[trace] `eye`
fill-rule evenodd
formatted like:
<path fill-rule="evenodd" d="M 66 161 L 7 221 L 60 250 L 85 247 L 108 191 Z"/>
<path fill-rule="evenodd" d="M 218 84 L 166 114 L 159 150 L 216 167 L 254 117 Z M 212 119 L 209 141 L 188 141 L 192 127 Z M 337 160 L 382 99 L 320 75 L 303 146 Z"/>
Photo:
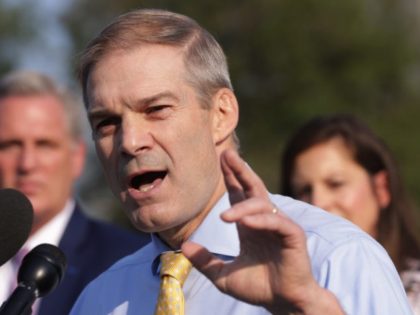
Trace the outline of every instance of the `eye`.
<path fill-rule="evenodd" d="M 165 118 L 168 114 L 169 116 L 171 106 L 169 105 L 152 105 L 148 107 L 147 107 L 145 111 L 145 113 L 149 116 L 153 118 Z"/>
<path fill-rule="evenodd" d="M 114 132 L 118 125 L 120 124 L 121 120 L 119 117 L 104 117 L 106 118 L 99 119 L 96 121 L 92 122 L 94 132 L 96 135 L 103 136 Z"/>
<path fill-rule="evenodd" d="M 10 149 L 14 147 L 18 147 L 20 142 L 11 140 L 9 141 L 0 141 L 0 150 L 2 151 Z"/>
<path fill-rule="evenodd" d="M 305 185 L 303 186 L 294 188 L 294 194 L 296 198 L 302 200 L 306 201 L 310 199 L 312 192 L 312 187 L 309 185 Z"/>
<path fill-rule="evenodd" d="M 327 182 L 329 188 L 333 189 L 337 189 L 345 185 L 345 182 L 344 181 L 336 180 L 330 180 L 329 182 L 328 180 L 328 184 Z"/>
<path fill-rule="evenodd" d="M 60 146 L 60 143 L 57 141 L 52 140 L 54 139 L 41 139 L 37 141 L 37 147 L 44 149 L 52 149 Z"/>

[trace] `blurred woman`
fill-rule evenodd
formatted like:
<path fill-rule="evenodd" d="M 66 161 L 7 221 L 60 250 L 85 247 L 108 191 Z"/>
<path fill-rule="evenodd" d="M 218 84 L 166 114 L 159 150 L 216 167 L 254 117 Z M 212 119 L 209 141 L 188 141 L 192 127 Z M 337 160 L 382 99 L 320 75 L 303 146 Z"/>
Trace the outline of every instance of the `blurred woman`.
<path fill-rule="evenodd" d="M 330 212 L 341 216 L 355 223 L 377 240 L 388 251 L 402 278 L 409 299 L 415 313 L 420 315 L 420 238 L 415 219 L 415 210 L 406 195 L 396 163 L 385 143 L 363 123 L 351 115 L 335 115 L 315 118 L 309 121 L 296 132 L 287 144 L 282 158 L 281 171 L 281 183 L 282 194 L 311 203 Z"/>

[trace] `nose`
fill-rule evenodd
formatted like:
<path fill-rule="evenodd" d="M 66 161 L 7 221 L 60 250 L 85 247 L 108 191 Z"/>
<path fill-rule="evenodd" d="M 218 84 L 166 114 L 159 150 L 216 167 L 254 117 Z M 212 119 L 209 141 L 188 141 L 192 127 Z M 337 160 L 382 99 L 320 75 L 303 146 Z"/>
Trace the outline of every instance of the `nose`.
<path fill-rule="evenodd" d="M 123 154 L 134 156 L 140 152 L 147 150 L 151 148 L 153 144 L 153 138 L 151 133 L 151 129 L 148 123 L 136 117 L 128 117 L 123 120 L 122 125 L 121 131 L 120 150 Z"/>
<path fill-rule="evenodd" d="M 31 146 L 26 145 L 22 147 L 18 165 L 21 172 L 26 173 L 32 170 L 37 164 L 37 159 L 36 152 L 35 148 Z"/>
<path fill-rule="evenodd" d="M 333 208 L 333 204 L 334 200 L 333 194 L 323 187 L 316 186 L 312 188 L 312 193 L 310 199 L 310 203 L 314 205 L 327 211 L 331 212 Z"/>

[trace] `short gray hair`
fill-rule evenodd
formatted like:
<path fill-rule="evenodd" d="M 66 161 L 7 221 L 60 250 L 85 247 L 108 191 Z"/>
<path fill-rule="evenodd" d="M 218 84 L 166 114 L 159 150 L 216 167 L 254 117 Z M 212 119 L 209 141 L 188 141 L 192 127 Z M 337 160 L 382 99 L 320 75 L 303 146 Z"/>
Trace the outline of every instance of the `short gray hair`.
<path fill-rule="evenodd" d="M 87 81 L 92 68 L 108 53 L 114 50 L 125 49 L 130 49 L 146 44 L 157 44 L 183 48 L 184 56 L 184 63 L 187 70 L 187 82 L 194 88 L 203 106 L 209 105 L 214 94 L 221 88 L 233 89 L 230 79 L 225 54 L 215 38 L 195 21 L 187 16 L 167 11 L 155 9 L 138 9 L 119 16 L 88 44 L 81 56 L 79 66 L 79 78 L 81 82 L 85 103 L 88 107 L 87 90 Z"/>
<path fill-rule="evenodd" d="M 83 107 L 80 100 L 68 90 L 58 85 L 48 76 L 34 71 L 23 70 L 19 70 L 8 73 L 0 79 L 0 98 L 4 98 L 10 96 L 34 96 L 47 95 L 52 96 L 58 99 L 64 110 L 66 118 L 67 119 L 70 133 L 73 139 L 77 141 L 83 139 L 84 128 L 85 126 L 83 122 L 85 118 L 83 111 Z"/>

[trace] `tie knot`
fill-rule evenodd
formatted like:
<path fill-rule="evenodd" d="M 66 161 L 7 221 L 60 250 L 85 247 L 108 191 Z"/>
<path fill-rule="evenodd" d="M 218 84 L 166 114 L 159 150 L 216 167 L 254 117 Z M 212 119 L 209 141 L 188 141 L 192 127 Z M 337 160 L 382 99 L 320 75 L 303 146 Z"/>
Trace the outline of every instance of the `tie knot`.
<path fill-rule="evenodd" d="M 170 276 L 178 280 L 181 286 L 182 286 L 190 271 L 192 266 L 190 262 L 182 253 L 178 252 L 166 252 L 161 254 L 161 269 L 160 273 L 161 277 L 166 276 Z"/>

